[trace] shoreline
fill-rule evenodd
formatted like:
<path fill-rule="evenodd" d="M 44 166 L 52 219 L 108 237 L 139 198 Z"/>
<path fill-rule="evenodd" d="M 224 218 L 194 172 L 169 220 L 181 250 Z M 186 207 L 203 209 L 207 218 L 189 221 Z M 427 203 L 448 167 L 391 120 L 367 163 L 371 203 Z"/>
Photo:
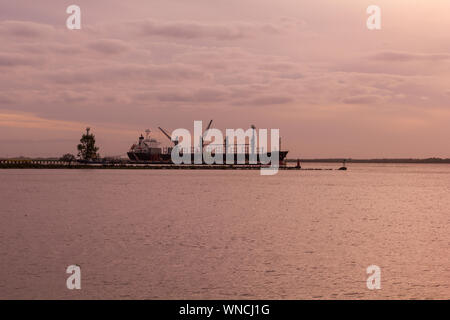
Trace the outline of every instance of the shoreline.
<path fill-rule="evenodd" d="M 406 158 L 392 159 L 346 159 L 342 158 L 338 159 L 333 158 L 331 159 L 300 159 L 300 163 L 342 163 L 345 159 L 346 163 L 356 163 L 379 164 L 450 164 L 450 159 L 437 158 L 417 159 L 412 158 L 410 159 Z M 291 163 L 297 162 L 297 159 L 287 159 L 286 162 Z"/>
<path fill-rule="evenodd" d="M 154 165 L 146 165 L 138 164 L 134 165 L 132 164 L 128 165 L 116 164 L 115 165 L 109 164 L 101 165 L 103 164 L 78 164 L 74 165 L 50 164 L 40 164 L 17 163 L 13 164 L 0 164 L 0 169 L 71 169 L 83 169 L 94 170 L 92 169 L 111 170 L 260 170 L 265 166 L 232 165 Z M 300 168 L 292 166 L 280 166 L 277 170 L 316 171 L 328 171 L 339 170 L 339 168 Z"/>

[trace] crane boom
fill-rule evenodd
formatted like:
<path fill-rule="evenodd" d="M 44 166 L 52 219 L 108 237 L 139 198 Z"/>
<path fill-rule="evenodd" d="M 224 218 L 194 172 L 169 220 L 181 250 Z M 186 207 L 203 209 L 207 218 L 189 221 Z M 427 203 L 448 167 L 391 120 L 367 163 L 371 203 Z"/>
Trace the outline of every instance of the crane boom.
<path fill-rule="evenodd" d="M 210 128 L 213 121 L 214 120 L 210 120 L 210 121 L 205 131 L 208 131 Z"/>
<path fill-rule="evenodd" d="M 210 141 L 208 142 L 204 142 L 203 140 L 207 131 L 210 129 L 212 124 L 213 120 L 210 120 L 210 121 L 207 127 L 202 136 L 202 142 L 203 148 L 204 148 L 213 142 Z"/>
<path fill-rule="evenodd" d="M 157 128 L 169 139 L 169 140 L 173 142 L 171 137 L 165 130 L 160 127 Z"/>

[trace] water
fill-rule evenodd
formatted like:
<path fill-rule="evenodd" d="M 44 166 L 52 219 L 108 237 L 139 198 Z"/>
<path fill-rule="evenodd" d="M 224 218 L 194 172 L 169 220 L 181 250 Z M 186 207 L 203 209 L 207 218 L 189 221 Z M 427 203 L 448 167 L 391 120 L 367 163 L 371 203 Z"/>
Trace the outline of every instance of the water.
<path fill-rule="evenodd" d="M 260 176 L 258 171 L 68 170 L 0 170 L 0 298 L 51 299 L 111 298 L 164 299 L 386 299 L 450 299 L 450 165 L 365 165 L 350 164 L 350 171 L 283 171 L 272 177 Z M 66 267 L 73 264 L 81 265 L 82 290 L 67 290 L 66 285 Z M 366 286 L 366 267 L 374 264 L 381 268 L 381 290 L 368 290 Z M 327 167 L 327 164 L 306 164 L 315 167 Z"/>

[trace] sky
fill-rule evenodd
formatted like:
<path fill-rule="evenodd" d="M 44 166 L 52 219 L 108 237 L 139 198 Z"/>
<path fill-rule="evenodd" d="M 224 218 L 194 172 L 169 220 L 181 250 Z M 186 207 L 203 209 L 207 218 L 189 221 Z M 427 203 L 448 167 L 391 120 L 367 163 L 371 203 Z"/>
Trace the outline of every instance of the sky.
<path fill-rule="evenodd" d="M 278 128 L 282 137 L 282 148 L 290 151 L 288 157 L 315 158 L 319 157 L 350 158 L 450 157 L 450 17 L 450 0 L 314 0 L 128 0 L 72 0 L 0 1 L 0 157 L 25 156 L 59 156 L 67 152 L 76 153 L 76 146 L 85 127 L 90 126 L 96 136 L 101 155 L 111 156 L 124 155 L 145 129 L 150 128 L 154 137 L 165 143 L 169 141 L 157 130 L 158 125 L 170 131 L 179 128 L 193 129 L 193 120 L 214 121 L 214 128 L 248 128 L 253 124 L 258 128 Z M 81 8 L 81 30 L 68 30 L 66 8 L 74 3 Z M 381 30 L 367 30 L 368 5 L 378 5 L 381 9 Z"/>

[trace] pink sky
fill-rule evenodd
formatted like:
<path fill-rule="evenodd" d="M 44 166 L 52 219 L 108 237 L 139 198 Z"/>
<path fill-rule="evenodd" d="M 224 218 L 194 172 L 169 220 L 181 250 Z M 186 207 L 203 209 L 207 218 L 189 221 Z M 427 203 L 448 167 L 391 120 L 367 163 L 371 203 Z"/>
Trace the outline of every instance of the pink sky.
<path fill-rule="evenodd" d="M 0 0 L 0 156 L 58 156 L 67 152 L 74 153 L 81 133 L 87 125 L 92 127 L 104 155 L 123 155 L 146 127 L 155 130 L 160 126 L 170 130 L 183 127 L 192 130 L 193 121 L 214 119 L 217 129 L 248 127 L 253 124 L 260 128 L 279 128 L 290 157 L 450 157 L 450 110 L 448 104 L 450 96 L 450 0 L 342 0 L 276 0 L 194 0 L 186 1 L 164 0 L 90 0 L 52 1 Z M 382 8 L 382 31 L 369 31 L 366 27 L 366 8 L 374 3 Z M 66 6 L 78 4 L 82 11 L 82 30 L 69 31 L 66 27 Z M 164 137 L 155 131 L 156 138 L 164 141 Z"/>

